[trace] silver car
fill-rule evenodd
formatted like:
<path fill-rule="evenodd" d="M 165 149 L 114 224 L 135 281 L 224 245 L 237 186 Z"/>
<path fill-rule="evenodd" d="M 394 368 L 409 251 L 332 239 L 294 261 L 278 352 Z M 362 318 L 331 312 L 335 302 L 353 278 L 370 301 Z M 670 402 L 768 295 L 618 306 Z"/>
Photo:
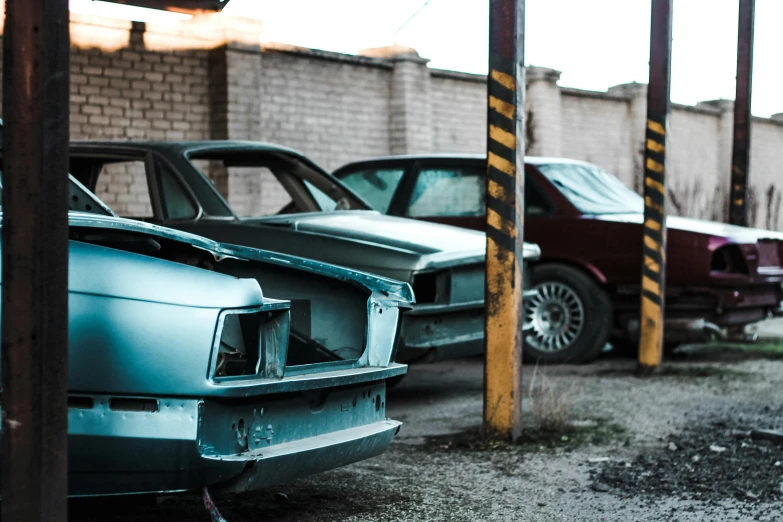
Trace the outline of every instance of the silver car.
<path fill-rule="evenodd" d="M 360 196 L 296 151 L 270 144 L 232 141 L 194 142 L 88 142 L 71 143 L 71 172 L 121 215 L 162 224 L 228 243 L 245 245 L 314 259 L 360 270 L 411 283 L 418 302 L 403 318 L 401 345 L 397 360 L 407 362 L 428 357 L 432 360 L 482 353 L 484 330 L 484 263 L 486 243 L 485 233 L 390 216 L 372 210 Z M 235 212 L 219 193 L 229 182 L 242 208 Z M 524 262 L 537 259 L 541 253 L 536 245 L 524 245 Z M 251 178 L 256 184 L 240 185 Z M 240 211 L 253 217 L 240 217 Z"/>
<path fill-rule="evenodd" d="M 83 496 L 186 491 L 209 486 L 228 491 L 243 491 L 320 472 L 380 454 L 387 448 L 401 423 L 385 418 L 385 380 L 403 375 L 407 367 L 393 362 L 401 310 L 409 309 L 413 296 L 408 284 L 318 262 L 244 247 L 230 247 L 190 234 L 117 217 L 73 178 L 70 185 L 69 332 L 69 394 L 68 399 L 69 495 Z"/>

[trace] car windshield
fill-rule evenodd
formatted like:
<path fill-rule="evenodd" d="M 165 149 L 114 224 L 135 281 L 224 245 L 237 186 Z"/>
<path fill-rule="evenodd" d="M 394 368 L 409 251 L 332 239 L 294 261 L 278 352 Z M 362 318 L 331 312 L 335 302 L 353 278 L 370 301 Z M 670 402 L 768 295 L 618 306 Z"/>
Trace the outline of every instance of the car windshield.
<path fill-rule="evenodd" d="M 575 163 L 550 163 L 536 166 L 539 171 L 580 211 L 585 214 L 604 214 L 641 213 L 644 209 L 643 198 L 625 185 L 615 176 L 594 165 Z"/>
<path fill-rule="evenodd" d="M 295 157 L 275 152 L 239 149 L 223 150 L 219 149 L 190 152 L 186 158 L 204 177 L 212 179 L 229 176 L 233 188 L 239 188 L 239 194 L 232 199 L 231 206 L 239 216 L 268 216 L 303 212 L 345 210 L 362 207 L 356 199 L 326 174 Z"/>

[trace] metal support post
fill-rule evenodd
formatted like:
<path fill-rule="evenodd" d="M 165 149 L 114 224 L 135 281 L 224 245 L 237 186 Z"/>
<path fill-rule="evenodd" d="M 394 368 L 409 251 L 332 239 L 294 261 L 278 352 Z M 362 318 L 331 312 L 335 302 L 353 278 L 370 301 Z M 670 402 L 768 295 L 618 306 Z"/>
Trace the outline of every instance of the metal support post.
<path fill-rule="evenodd" d="M 69 17 L 67 0 L 7 0 L 3 44 L 3 143 L 2 298 L 2 465 L 0 470 L 3 521 L 50 522 L 67 520 L 68 221 L 69 55 Z"/>
<path fill-rule="evenodd" d="M 731 224 L 742 226 L 748 226 L 747 210 L 750 149 L 752 77 L 754 27 L 755 0 L 740 0 L 739 7 L 736 88 L 736 94 L 734 108 L 734 123 L 729 220 Z"/>
<path fill-rule="evenodd" d="M 485 329 L 486 349 L 484 412 L 484 431 L 488 436 L 514 440 L 521 434 L 521 384 L 523 264 L 524 170 L 524 0 L 490 0 L 488 103 L 487 176 L 487 208 L 486 303 Z"/>
<path fill-rule="evenodd" d="M 659 366 L 662 356 L 664 333 L 664 306 L 666 267 L 666 198 L 665 155 L 666 135 L 670 103 L 670 83 L 672 28 L 672 0 L 652 0 L 649 75 L 649 82 L 647 98 L 647 112 L 644 181 L 644 198 L 645 202 L 643 236 L 643 250 L 639 357 L 638 364 L 640 373 L 648 372 Z"/>

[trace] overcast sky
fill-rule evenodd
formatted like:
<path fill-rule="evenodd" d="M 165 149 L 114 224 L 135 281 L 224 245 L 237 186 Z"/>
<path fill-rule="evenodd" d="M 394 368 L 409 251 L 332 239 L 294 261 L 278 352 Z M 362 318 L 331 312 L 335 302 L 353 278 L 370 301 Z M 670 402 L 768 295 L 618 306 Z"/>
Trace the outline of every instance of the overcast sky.
<path fill-rule="evenodd" d="M 525 63 L 562 70 L 561 86 L 603 91 L 613 85 L 633 81 L 646 82 L 649 53 L 650 0 L 527 0 Z M 226 13 L 258 18 L 265 21 L 265 40 L 354 54 L 362 48 L 389 45 L 395 42 L 394 33 L 426 0 L 230 0 Z M 738 0 L 674 0 L 672 83 L 672 100 L 677 103 L 694 104 L 699 101 L 720 98 L 733 99 L 736 68 L 736 49 Z M 432 67 L 485 74 L 487 68 L 488 0 L 430 0 L 429 4 L 397 34 L 396 43 L 416 48 L 422 56 L 431 60 Z M 783 0 L 756 0 L 755 48 L 753 86 L 753 114 L 763 117 L 783 110 L 783 74 L 781 68 Z"/>

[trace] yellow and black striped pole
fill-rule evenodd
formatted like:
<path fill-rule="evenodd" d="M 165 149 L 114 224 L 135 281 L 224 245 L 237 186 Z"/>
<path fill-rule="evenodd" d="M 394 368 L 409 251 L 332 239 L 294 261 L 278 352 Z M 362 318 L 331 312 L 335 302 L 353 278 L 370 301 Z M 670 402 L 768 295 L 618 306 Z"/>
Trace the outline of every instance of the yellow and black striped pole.
<path fill-rule="evenodd" d="M 486 341 L 484 416 L 485 436 L 514 441 L 521 433 L 521 381 L 523 265 L 522 255 L 524 203 L 524 81 L 523 54 L 524 32 L 524 0 L 490 0 L 488 102 L 487 177 L 487 216 L 486 295 L 485 337 Z"/>
<path fill-rule="evenodd" d="M 649 81 L 647 97 L 647 114 L 644 180 L 644 200 L 643 253 L 641 295 L 639 362 L 638 366 L 640 373 L 647 373 L 658 367 L 662 358 L 664 334 L 664 307 L 666 264 L 666 188 L 665 159 L 667 123 L 670 106 L 670 83 L 672 27 L 672 0 L 653 0 L 650 43 Z"/>

